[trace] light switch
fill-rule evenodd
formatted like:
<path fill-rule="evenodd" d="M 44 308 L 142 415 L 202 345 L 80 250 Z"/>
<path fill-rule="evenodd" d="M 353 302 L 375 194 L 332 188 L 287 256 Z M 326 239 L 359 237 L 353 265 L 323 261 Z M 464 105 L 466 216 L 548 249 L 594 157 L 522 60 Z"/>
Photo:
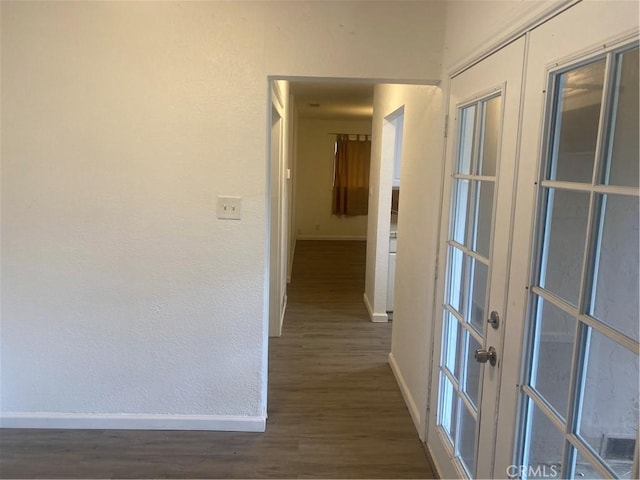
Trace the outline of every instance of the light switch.
<path fill-rule="evenodd" d="M 241 197 L 217 196 L 217 206 L 216 210 L 217 218 L 222 219 L 241 220 Z"/>

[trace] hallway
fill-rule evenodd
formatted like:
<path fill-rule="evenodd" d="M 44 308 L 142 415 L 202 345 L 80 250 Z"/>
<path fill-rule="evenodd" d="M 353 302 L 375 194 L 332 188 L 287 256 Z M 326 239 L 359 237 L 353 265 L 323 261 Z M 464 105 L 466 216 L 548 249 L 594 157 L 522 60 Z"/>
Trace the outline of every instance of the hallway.
<path fill-rule="evenodd" d="M 427 458 L 387 362 L 392 324 L 373 324 L 369 320 L 361 298 L 364 288 L 365 242 L 338 242 L 298 241 L 282 337 L 270 340 L 268 420 L 266 433 L 87 430 L 1 430 L 0 435 L 0 477 L 5 478 L 396 478 L 433 478 Z"/>
<path fill-rule="evenodd" d="M 267 428 L 276 431 L 283 429 L 282 435 L 297 439 L 298 450 L 292 454 L 290 465 L 297 469 L 290 474 L 305 478 L 432 478 L 424 451 L 387 361 L 390 349 L 391 323 L 370 323 L 362 298 L 365 272 L 365 242 L 345 241 L 297 241 L 292 280 L 288 290 L 288 304 L 282 337 L 270 340 L 269 419 Z"/>

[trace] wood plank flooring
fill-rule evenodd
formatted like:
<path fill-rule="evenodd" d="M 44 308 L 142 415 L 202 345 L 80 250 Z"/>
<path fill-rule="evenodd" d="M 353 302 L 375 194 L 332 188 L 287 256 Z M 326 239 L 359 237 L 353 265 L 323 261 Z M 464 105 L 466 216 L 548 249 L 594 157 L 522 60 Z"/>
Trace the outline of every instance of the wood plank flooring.
<path fill-rule="evenodd" d="M 365 242 L 338 242 L 298 241 L 292 278 L 288 291 L 288 305 L 282 337 L 270 340 L 268 425 L 265 433 L 94 430 L 0 430 L 0 477 L 5 478 L 434 478 L 425 453 L 387 362 L 390 345 L 391 324 L 372 324 L 363 305 Z"/>

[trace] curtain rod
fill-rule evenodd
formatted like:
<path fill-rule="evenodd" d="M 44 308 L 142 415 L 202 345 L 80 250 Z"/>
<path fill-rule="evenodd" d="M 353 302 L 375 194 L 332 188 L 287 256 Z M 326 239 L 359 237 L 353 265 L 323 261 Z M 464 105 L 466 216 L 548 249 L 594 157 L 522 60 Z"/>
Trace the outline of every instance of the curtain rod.
<path fill-rule="evenodd" d="M 361 137 L 359 136 L 371 137 L 372 135 L 373 134 L 355 133 L 341 133 L 329 132 L 328 135 L 341 135 L 356 136 Z"/>

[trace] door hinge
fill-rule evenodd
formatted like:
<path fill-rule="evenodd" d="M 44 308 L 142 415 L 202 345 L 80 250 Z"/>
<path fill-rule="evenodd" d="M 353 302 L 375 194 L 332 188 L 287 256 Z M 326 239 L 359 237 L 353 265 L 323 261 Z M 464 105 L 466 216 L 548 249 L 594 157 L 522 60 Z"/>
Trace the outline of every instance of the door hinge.
<path fill-rule="evenodd" d="M 444 135 L 445 138 L 449 137 L 448 136 L 449 114 L 448 116 L 448 113 L 445 117 Z"/>

